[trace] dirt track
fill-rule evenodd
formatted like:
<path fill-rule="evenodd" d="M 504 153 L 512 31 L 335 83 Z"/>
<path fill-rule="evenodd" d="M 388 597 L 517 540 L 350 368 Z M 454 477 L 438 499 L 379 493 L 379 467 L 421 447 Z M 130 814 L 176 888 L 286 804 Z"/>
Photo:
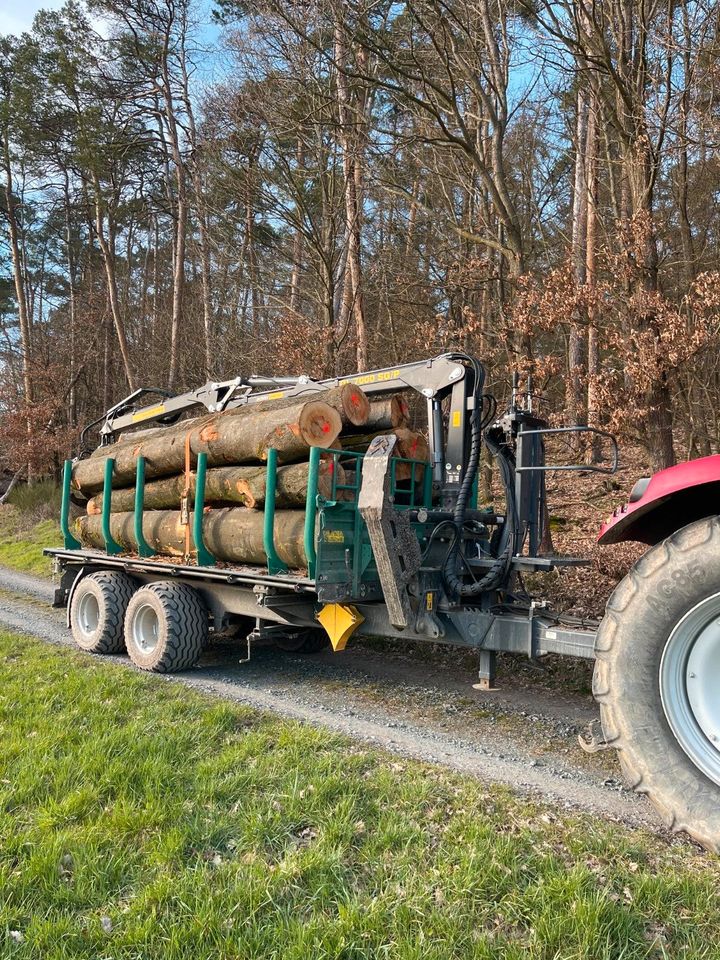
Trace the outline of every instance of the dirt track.
<path fill-rule="evenodd" d="M 254 649 L 250 663 L 238 663 L 246 648 L 239 643 L 219 642 L 210 646 L 196 669 L 170 679 L 209 693 L 330 729 L 405 756 L 438 763 L 489 782 L 499 783 L 570 809 L 580 809 L 631 825 L 661 829 L 660 821 L 644 799 L 622 788 L 617 762 L 609 752 L 588 757 L 577 747 L 577 733 L 599 715 L 591 698 L 583 689 L 587 671 L 585 664 L 569 674 L 579 693 L 559 689 L 562 679 L 530 670 L 522 661 L 504 661 L 500 673 L 500 690 L 487 694 L 472 689 L 474 675 L 470 660 L 458 659 L 457 654 L 409 655 L 402 647 L 374 646 L 349 647 L 343 654 L 291 655 L 265 645 Z M 65 612 L 50 609 L 53 585 L 0 567 L 0 623 L 56 644 L 72 644 L 65 626 Z M 127 657 L 113 656 L 110 660 L 134 669 Z"/>

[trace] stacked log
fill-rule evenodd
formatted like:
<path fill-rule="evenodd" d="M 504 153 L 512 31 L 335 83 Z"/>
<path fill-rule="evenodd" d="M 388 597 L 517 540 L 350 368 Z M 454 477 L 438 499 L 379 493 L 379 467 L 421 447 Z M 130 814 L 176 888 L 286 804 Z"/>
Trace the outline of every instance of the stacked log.
<path fill-rule="evenodd" d="M 236 503 L 251 508 L 263 508 L 265 501 L 265 490 L 267 471 L 265 466 L 234 466 L 207 470 L 205 489 L 205 503 Z M 306 462 L 279 467 L 277 472 L 276 507 L 304 506 L 306 501 L 309 466 Z M 186 481 L 183 474 L 148 482 L 144 491 L 144 509 L 151 510 L 179 509 L 185 490 Z M 130 512 L 134 510 L 135 488 L 124 488 L 112 491 L 111 513 Z M 332 492 L 334 465 L 332 459 L 320 462 L 318 481 L 318 493 L 328 499 Z M 87 515 L 100 515 L 102 511 L 102 493 L 89 499 L 87 506 Z M 194 497 L 196 476 L 193 472 L 189 479 L 189 493 Z M 343 476 L 338 477 L 338 482 L 343 483 L 344 472 L 340 466 Z"/>
<path fill-rule="evenodd" d="M 102 489 L 105 461 L 109 456 L 114 459 L 113 479 L 118 486 L 131 484 L 135 480 L 137 459 L 141 456 L 145 457 L 147 479 L 169 476 L 184 471 L 187 445 L 192 466 L 196 466 L 198 453 L 206 452 L 209 467 L 243 464 L 263 463 L 271 446 L 277 450 L 279 463 L 290 463 L 306 458 L 312 446 L 332 447 L 342 430 L 342 419 L 336 409 L 320 400 L 298 401 L 294 406 L 263 409 L 257 404 L 206 416 L 167 427 L 163 432 L 105 447 L 99 454 L 77 463 L 73 471 L 73 486 L 81 492 L 92 495 Z"/>
<path fill-rule="evenodd" d="M 231 563 L 260 565 L 266 563 L 266 556 L 263 546 L 263 530 L 264 520 L 262 512 L 240 507 L 209 510 L 203 517 L 203 537 L 206 548 L 217 558 Z M 181 512 L 162 510 L 145 513 L 143 519 L 143 537 L 156 554 L 183 557 L 185 550 L 185 527 L 181 522 Z M 278 555 L 290 568 L 299 569 L 307 564 L 303 546 L 305 514 L 297 509 L 276 513 L 275 544 Z M 125 552 L 132 553 L 138 549 L 134 533 L 134 514 L 125 512 L 110 515 L 110 531 L 113 538 Z M 102 549 L 104 545 L 100 516 L 86 516 L 79 519 L 79 530 L 81 541 L 85 546 Z"/>
<path fill-rule="evenodd" d="M 409 423 L 409 406 L 405 398 L 400 395 L 394 395 L 388 398 L 373 400 L 370 404 L 369 414 L 365 425 L 367 429 L 379 431 L 407 427 Z"/>
<path fill-rule="evenodd" d="M 87 515 L 79 518 L 76 531 L 84 547 L 104 549 L 102 523 L 104 474 L 107 458 L 113 459 L 110 531 L 113 539 L 129 554 L 137 551 L 134 517 L 137 458 L 144 457 L 146 483 L 143 498 L 143 537 L 157 555 L 187 557 L 187 531 L 183 503 L 193 504 L 198 454 L 205 453 L 207 460 L 202 530 L 205 547 L 219 560 L 237 564 L 266 564 L 263 539 L 268 450 L 277 450 L 274 541 L 278 555 L 291 569 L 305 568 L 304 533 L 309 470 L 308 457 L 312 447 L 363 452 L 377 433 L 396 433 L 398 458 L 427 461 L 429 448 L 423 436 L 408 429 L 408 405 L 400 396 L 370 402 L 356 385 L 346 384 L 327 391 L 272 401 L 251 402 L 237 409 L 209 414 L 169 426 L 138 431 L 96 451 L 73 467 L 72 486 L 75 494 L 87 499 Z M 355 467 L 355 457 L 341 455 L 322 455 L 318 478 L 318 494 L 330 500 L 335 482 L 346 483 Z M 401 482 L 411 477 L 411 464 L 396 464 L 396 479 Z"/>

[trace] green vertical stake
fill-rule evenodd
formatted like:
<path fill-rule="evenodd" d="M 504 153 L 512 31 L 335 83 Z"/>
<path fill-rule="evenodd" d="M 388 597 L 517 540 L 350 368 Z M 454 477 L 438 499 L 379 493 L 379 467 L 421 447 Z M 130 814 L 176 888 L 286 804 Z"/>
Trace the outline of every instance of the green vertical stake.
<path fill-rule="evenodd" d="M 315 576 L 316 559 L 315 540 L 315 527 L 317 510 L 318 479 L 320 462 L 321 448 L 313 446 L 310 451 L 305 523 L 304 532 L 304 549 L 308 565 L 308 572 L 311 579 Z"/>
<path fill-rule="evenodd" d="M 201 566 L 214 566 L 216 562 L 215 557 L 205 548 L 203 536 L 203 522 L 204 504 L 207 464 L 207 454 L 201 452 L 198 456 L 193 513 L 193 537 L 197 553 L 197 563 Z"/>
<path fill-rule="evenodd" d="M 271 447 L 268 451 L 263 526 L 263 544 L 267 559 L 268 572 L 273 575 L 279 573 L 286 572 L 288 568 L 278 555 L 274 540 L 274 528 L 277 474 L 277 450 Z"/>
<path fill-rule="evenodd" d="M 102 511 L 102 532 L 105 544 L 106 553 L 110 555 L 114 555 L 122 553 L 122 547 L 112 538 L 110 526 L 112 487 L 112 478 L 115 462 L 114 458 L 109 457 L 105 460 Z"/>
<path fill-rule="evenodd" d="M 144 498 L 145 484 L 145 457 L 139 456 L 137 460 L 136 475 L 136 487 L 134 507 L 134 533 L 139 556 L 147 558 L 154 555 L 154 552 L 144 538 L 143 529 Z"/>
<path fill-rule="evenodd" d="M 81 544 L 70 531 L 69 522 L 70 500 L 70 493 L 72 473 L 72 460 L 65 460 L 64 464 L 63 473 L 61 512 L 60 524 L 64 540 L 64 545 L 66 549 L 79 549 Z"/>

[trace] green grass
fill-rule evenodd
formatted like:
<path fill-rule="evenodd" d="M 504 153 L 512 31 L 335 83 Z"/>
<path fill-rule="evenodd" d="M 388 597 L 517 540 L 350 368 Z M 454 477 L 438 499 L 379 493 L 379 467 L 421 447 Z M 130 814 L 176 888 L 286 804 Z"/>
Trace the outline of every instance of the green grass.
<path fill-rule="evenodd" d="M 51 560 L 42 554 L 43 548 L 63 546 L 58 522 L 52 519 L 45 519 L 35 522 L 22 514 L 14 506 L 0 506 L 0 564 L 22 572 L 48 577 L 51 571 Z"/>
<path fill-rule="evenodd" d="M 24 484 L 16 486 L 11 493 L 8 503 L 0 506 L 0 564 L 23 572 L 48 577 L 51 571 L 51 560 L 43 555 L 43 548 L 63 545 L 58 520 L 60 512 L 60 489 L 52 480 L 41 480 L 30 485 Z"/>
<path fill-rule="evenodd" d="M 0 958 L 139 960 L 261 960 L 510 958 L 714 958 L 720 955 L 720 862 L 683 843 L 675 844 L 587 818 L 570 817 L 435 768 L 366 750 L 336 736 L 201 696 L 185 688 L 25 638 L 0 633 Z"/>

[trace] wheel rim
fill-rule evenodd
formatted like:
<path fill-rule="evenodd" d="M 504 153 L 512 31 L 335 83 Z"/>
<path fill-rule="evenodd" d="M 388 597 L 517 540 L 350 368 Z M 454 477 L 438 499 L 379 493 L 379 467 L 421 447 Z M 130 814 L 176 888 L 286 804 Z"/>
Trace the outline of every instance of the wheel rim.
<path fill-rule="evenodd" d="M 89 592 L 82 595 L 78 604 L 77 621 L 79 627 L 82 634 L 89 637 L 97 630 L 100 620 L 100 608 L 99 603 L 95 595 Z"/>
<path fill-rule="evenodd" d="M 720 593 L 702 601 L 687 613 L 671 633 L 662 656 L 660 668 L 660 694 L 666 718 L 681 747 L 697 767 L 716 784 L 720 785 Z"/>
<path fill-rule="evenodd" d="M 132 632 L 133 640 L 137 648 L 146 654 L 152 653 L 156 648 L 158 641 L 159 618 L 152 605 L 145 603 L 138 608 L 133 619 Z"/>

